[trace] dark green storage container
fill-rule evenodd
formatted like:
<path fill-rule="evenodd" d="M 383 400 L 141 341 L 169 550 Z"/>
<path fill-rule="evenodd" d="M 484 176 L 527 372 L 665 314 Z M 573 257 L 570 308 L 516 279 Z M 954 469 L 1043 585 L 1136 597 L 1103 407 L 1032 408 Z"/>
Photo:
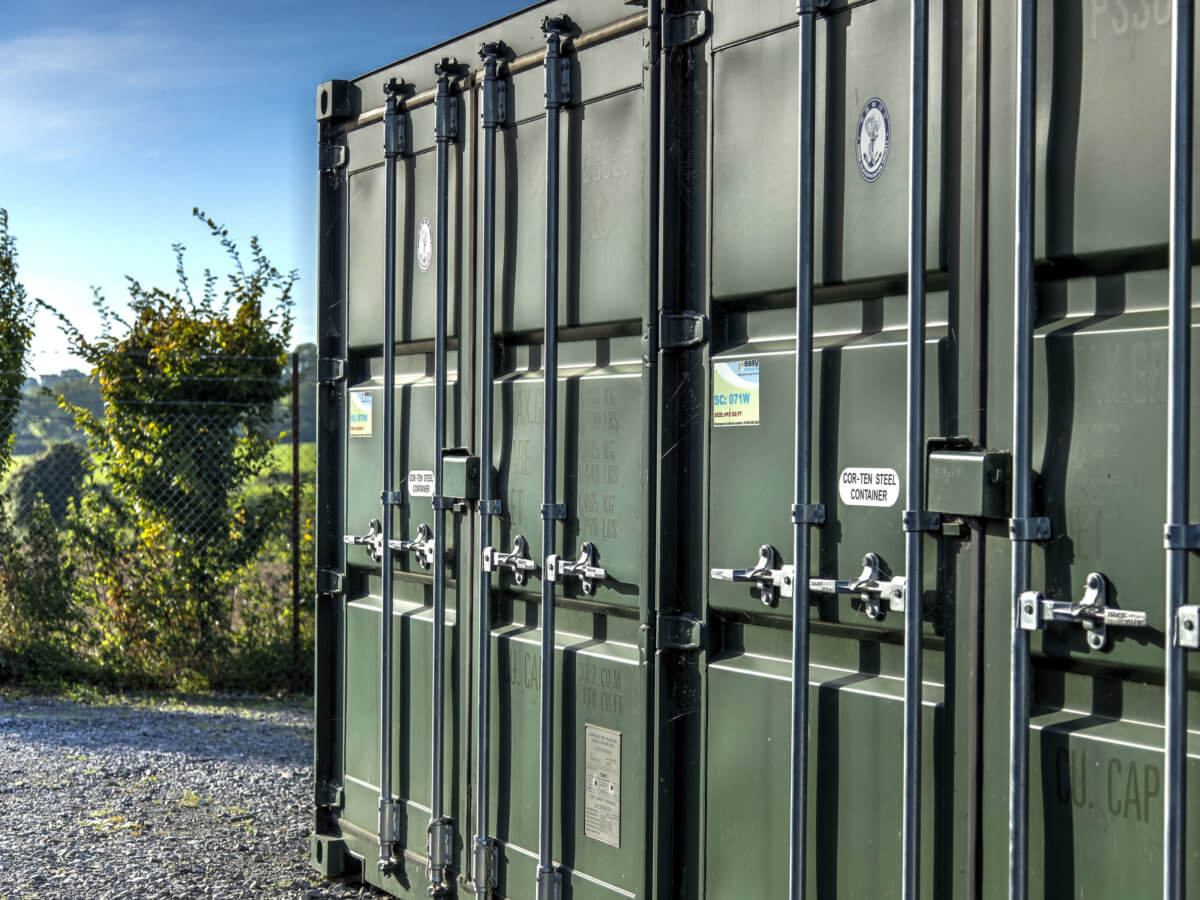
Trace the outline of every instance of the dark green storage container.
<path fill-rule="evenodd" d="M 551 0 L 354 80 L 320 86 L 318 561 L 314 868 L 330 876 L 355 873 L 399 898 L 427 895 L 435 714 L 442 722 L 445 895 L 474 895 L 489 872 L 495 897 L 538 897 L 543 647 L 553 647 L 552 852 L 564 899 L 788 897 L 793 598 L 756 587 L 762 570 L 790 565 L 795 432 L 797 217 L 802 201 L 814 206 L 811 501 L 824 507 L 824 523 L 811 529 L 811 576 L 838 589 L 813 588 L 809 603 L 807 897 L 902 898 L 905 614 L 856 588 L 866 555 L 880 584 L 906 576 L 906 385 L 911 73 L 909 1 L 836 0 L 815 15 L 814 194 L 798 200 L 796 0 L 649 2 Z M 1122 898 L 1163 896 L 1166 448 L 1171 5 L 1161 0 L 1037 2 L 1034 145 L 1033 517 L 1049 519 L 1050 534 L 1032 541 L 1029 586 L 1048 604 L 1086 601 L 1090 573 L 1102 574 L 1104 604 L 1149 620 L 1111 625 L 1100 642 L 1075 619 L 1030 630 L 1028 897 Z M 1013 407 L 1025 387 L 1013 373 L 1018 2 L 929 0 L 926 280 L 922 509 L 938 515 L 924 536 L 921 613 L 919 897 L 1008 897 L 1014 448 Z M 547 125 L 544 17 L 566 17 L 567 101 L 558 116 L 557 394 L 554 502 L 546 508 Z M 402 81 L 395 176 L 395 330 L 385 329 L 385 81 Z M 393 661 L 382 677 L 383 571 L 375 548 L 384 508 L 397 541 L 391 579 Z M 500 43 L 503 108 L 490 158 L 480 45 Z M 381 722 L 389 719 L 395 849 L 380 867 Z M 1200 784 L 1200 665 L 1190 656 L 1186 769 Z M 545 514 L 556 524 L 555 629 L 542 633 Z M 1200 800 L 1185 801 L 1187 896 L 1200 896 Z M 443 483 L 436 485 L 435 403 L 442 338 L 446 351 Z M 435 697 L 435 579 L 445 595 L 443 693 Z M 394 392 L 394 484 L 383 485 L 384 391 Z M 446 206 L 438 221 L 438 110 L 458 124 L 445 146 Z M 484 333 L 489 236 L 495 243 L 494 333 Z M 485 578 L 490 626 L 485 676 L 476 637 Z M 435 63 L 453 59 L 450 100 L 435 103 Z M 480 746 L 485 746 L 487 822 L 477 822 Z M 487 233 L 485 174 L 496 172 L 495 229 Z M 445 333 L 437 332 L 438 267 L 445 262 Z M 438 514 L 448 523 L 443 548 L 426 539 Z M 492 512 L 491 555 L 481 544 L 481 517 Z M 493 410 L 490 460 L 484 438 L 485 394 Z M 481 684 L 490 722 L 480 743 Z"/>

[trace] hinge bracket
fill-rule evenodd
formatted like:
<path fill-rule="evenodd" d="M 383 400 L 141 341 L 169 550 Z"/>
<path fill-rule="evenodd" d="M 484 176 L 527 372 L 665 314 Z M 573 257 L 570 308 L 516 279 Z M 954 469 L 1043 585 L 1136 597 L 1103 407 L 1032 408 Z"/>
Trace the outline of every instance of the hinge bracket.
<path fill-rule="evenodd" d="M 684 12 L 664 12 L 662 18 L 662 45 L 665 50 L 693 44 L 703 40 L 707 37 L 710 29 L 711 15 L 707 10 L 693 10 Z"/>
<path fill-rule="evenodd" d="M 347 147 L 341 144 L 323 143 L 319 145 L 319 174 L 332 174 L 345 167 L 348 157 Z"/>
<path fill-rule="evenodd" d="M 318 379 L 321 384 L 326 385 L 337 383 L 345 379 L 346 360 L 341 358 L 327 357 L 321 357 L 318 361 Z"/>
<path fill-rule="evenodd" d="M 700 620 L 684 614 L 670 615 L 660 613 L 657 618 L 656 648 L 659 650 L 686 651 L 703 649 L 704 623 Z"/>
<path fill-rule="evenodd" d="M 344 590 L 344 574 L 336 570 L 325 568 L 320 568 L 317 573 L 316 593 L 321 594 L 341 594 Z"/>
<path fill-rule="evenodd" d="M 660 312 L 658 334 L 660 350 L 679 350 L 701 345 L 707 338 L 707 318 L 702 314 L 690 311 L 670 312 Z"/>

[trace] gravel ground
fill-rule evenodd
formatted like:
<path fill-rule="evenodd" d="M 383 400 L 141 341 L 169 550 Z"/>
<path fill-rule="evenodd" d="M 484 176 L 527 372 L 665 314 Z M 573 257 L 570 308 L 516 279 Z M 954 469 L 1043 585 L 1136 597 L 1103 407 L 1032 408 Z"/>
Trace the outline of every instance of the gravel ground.
<path fill-rule="evenodd" d="M 311 713 L 298 704 L 219 699 L 195 703 L 126 700 L 89 704 L 40 697 L 0 696 L 0 898 L 213 898 L 301 897 L 306 899 L 385 896 L 368 887 L 326 881 L 308 868 L 308 835 L 311 819 Z"/>

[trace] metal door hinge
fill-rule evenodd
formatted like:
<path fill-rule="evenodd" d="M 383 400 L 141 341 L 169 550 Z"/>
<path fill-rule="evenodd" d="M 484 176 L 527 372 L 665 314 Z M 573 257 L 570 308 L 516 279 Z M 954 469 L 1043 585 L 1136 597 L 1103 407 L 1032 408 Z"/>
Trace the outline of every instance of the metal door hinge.
<path fill-rule="evenodd" d="M 482 570 L 488 573 L 507 569 L 512 571 L 515 582 L 519 585 L 524 585 L 530 575 L 537 572 L 537 563 L 528 556 L 528 546 L 526 538 L 522 535 L 518 535 L 514 538 L 512 549 L 509 553 L 502 553 L 489 546 L 484 548 L 482 556 Z"/>
<path fill-rule="evenodd" d="M 322 568 L 317 570 L 316 593 L 321 594 L 341 594 L 344 590 L 344 574 L 337 570 Z"/>
<path fill-rule="evenodd" d="M 341 144 L 326 143 L 319 145 L 319 173 L 328 176 L 336 176 L 339 170 L 346 166 L 348 158 L 348 152 L 347 147 Z"/>
<path fill-rule="evenodd" d="M 1022 629 L 1032 631 L 1041 629 L 1051 622 L 1079 624 L 1086 630 L 1088 646 L 1097 651 L 1104 648 L 1107 638 L 1106 630 L 1108 626 L 1123 627 L 1146 627 L 1150 623 L 1146 612 L 1114 608 L 1107 605 L 1108 581 L 1102 573 L 1093 572 L 1088 574 L 1083 598 L 1077 603 L 1047 599 L 1038 591 L 1026 591 L 1019 596 L 1019 622 Z"/>
<path fill-rule="evenodd" d="M 686 651 L 702 649 L 704 632 L 704 623 L 700 620 L 685 614 L 678 615 L 658 614 L 657 621 L 656 646 L 658 650 Z"/>
<path fill-rule="evenodd" d="M 443 817 L 430 821 L 427 830 L 428 875 L 430 882 L 429 892 L 431 896 L 442 896 L 448 894 L 453 887 L 453 879 L 448 872 L 453 858 L 454 836 L 453 820 Z"/>
<path fill-rule="evenodd" d="M 318 381 L 323 385 L 333 384 L 345 380 L 346 360 L 342 358 L 322 357 L 318 361 Z"/>
<path fill-rule="evenodd" d="M 666 350 L 675 350 L 684 349 L 700 345 L 707 339 L 707 318 L 702 314 L 690 311 L 670 312 L 660 312 L 658 332 L 659 348 Z"/>
<path fill-rule="evenodd" d="M 472 874 L 472 878 L 475 885 L 487 886 L 494 889 L 497 885 L 498 855 L 498 848 L 495 842 L 490 838 L 476 838 L 474 846 L 474 866 Z"/>
<path fill-rule="evenodd" d="M 319 780 L 316 785 L 316 805 L 332 809 L 341 809 L 344 805 L 344 791 L 342 786 L 325 780 Z"/>
<path fill-rule="evenodd" d="M 1200 606 L 1194 605 L 1180 606 L 1177 611 L 1176 644 L 1182 648 L 1195 650 L 1200 648 Z"/>
<path fill-rule="evenodd" d="M 703 40 L 709 35 L 711 15 L 707 10 L 693 10 L 684 12 L 662 12 L 662 45 L 665 50 L 693 44 Z"/>
<path fill-rule="evenodd" d="M 594 565 L 596 554 L 595 546 L 588 540 L 581 545 L 579 557 L 573 562 L 555 554 L 547 556 L 545 567 L 545 578 L 552 583 L 572 578 L 579 578 L 584 593 L 590 595 L 594 593 L 597 582 L 603 582 L 607 577 L 606 569 Z"/>

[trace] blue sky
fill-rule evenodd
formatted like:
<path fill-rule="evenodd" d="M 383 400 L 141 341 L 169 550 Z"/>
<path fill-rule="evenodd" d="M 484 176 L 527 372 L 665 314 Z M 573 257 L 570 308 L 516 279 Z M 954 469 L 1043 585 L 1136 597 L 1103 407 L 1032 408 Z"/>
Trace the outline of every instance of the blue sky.
<path fill-rule="evenodd" d="M 4 0 L 0 20 L 0 207 L 6 207 L 18 242 L 20 275 L 30 294 L 50 300 L 89 335 L 97 330 L 90 286 L 97 285 L 114 304 L 124 299 L 126 274 L 148 285 L 175 286 L 173 243 L 185 243 L 194 282 L 206 265 L 223 272 L 216 246 L 190 214 L 196 205 L 224 224 L 242 247 L 256 233 L 276 266 L 299 271 L 295 341 L 314 339 L 316 138 L 314 103 L 316 85 L 331 78 L 351 78 L 530 4 L 519 0 L 299 3 L 277 0 L 192 3 L 85 2 L 81 0 Z M 65 354 L 66 341 L 44 313 L 37 320 L 32 371 L 47 374 L 78 363 Z"/>

